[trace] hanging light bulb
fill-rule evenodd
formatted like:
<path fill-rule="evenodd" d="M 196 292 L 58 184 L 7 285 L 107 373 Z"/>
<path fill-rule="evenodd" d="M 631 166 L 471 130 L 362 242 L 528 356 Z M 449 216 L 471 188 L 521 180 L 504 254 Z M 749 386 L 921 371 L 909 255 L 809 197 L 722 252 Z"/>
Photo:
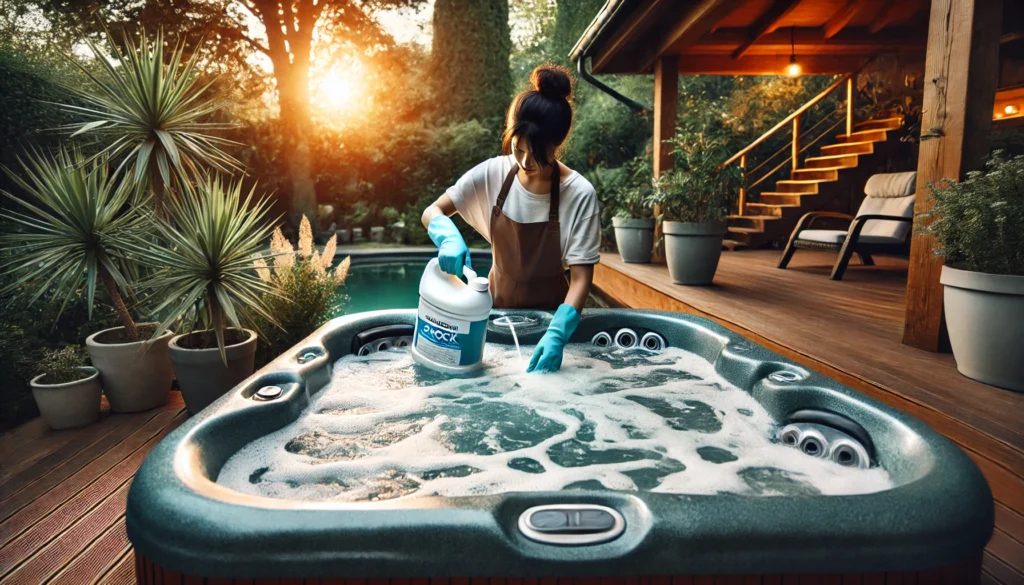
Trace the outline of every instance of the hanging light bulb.
<path fill-rule="evenodd" d="M 1015 115 L 1019 113 L 1019 109 L 1018 106 L 1011 104 L 1005 106 L 1004 111 L 1006 115 Z"/>
<path fill-rule="evenodd" d="M 795 53 L 795 26 L 791 28 L 791 54 L 789 62 L 785 69 L 786 76 L 795 77 L 800 76 L 802 69 L 797 60 Z"/>

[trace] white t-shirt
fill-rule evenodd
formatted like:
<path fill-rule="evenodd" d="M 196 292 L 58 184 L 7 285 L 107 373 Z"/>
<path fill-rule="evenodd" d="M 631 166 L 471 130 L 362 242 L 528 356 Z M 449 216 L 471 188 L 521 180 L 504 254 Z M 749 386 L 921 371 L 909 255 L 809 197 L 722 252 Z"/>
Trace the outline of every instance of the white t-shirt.
<path fill-rule="evenodd" d="M 560 180 L 559 223 L 563 266 L 595 264 L 599 261 L 600 237 L 600 225 L 599 208 L 595 191 L 590 182 L 575 170 Z M 502 185 L 514 162 L 513 155 L 503 155 L 483 161 L 463 175 L 446 193 L 454 203 L 459 214 L 490 243 L 490 219 Z M 505 214 L 516 223 L 529 223 L 549 221 L 550 193 L 536 194 L 528 191 L 517 178 L 513 182 L 503 208 Z"/>

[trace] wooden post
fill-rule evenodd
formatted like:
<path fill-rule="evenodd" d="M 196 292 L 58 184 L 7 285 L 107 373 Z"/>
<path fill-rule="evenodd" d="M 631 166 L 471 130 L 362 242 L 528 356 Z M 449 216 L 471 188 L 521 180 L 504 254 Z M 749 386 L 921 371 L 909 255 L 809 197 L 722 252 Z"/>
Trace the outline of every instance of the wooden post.
<path fill-rule="evenodd" d="M 653 175 L 656 179 L 662 172 L 673 166 L 672 147 L 665 142 L 674 136 L 677 115 L 679 56 L 676 55 L 659 57 L 655 63 L 654 114 L 653 145 Z M 655 242 L 661 240 L 661 225 L 656 225 Z M 654 253 L 657 260 L 662 257 L 657 248 Z M 661 209 L 656 207 L 654 211 L 656 216 L 660 215 Z"/>
<path fill-rule="evenodd" d="M 852 75 L 847 82 L 847 92 L 846 133 L 848 137 L 853 132 L 854 120 L 854 92 L 856 81 L 856 76 Z"/>
<path fill-rule="evenodd" d="M 961 180 L 968 171 L 979 168 L 989 149 L 989 138 L 998 74 L 998 57 L 1002 3 L 989 0 L 932 0 L 924 80 L 925 84 L 915 207 L 915 213 L 920 214 L 931 209 L 929 182 L 936 182 L 946 177 Z M 915 234 L 912 241 L 908 280 L 903 344 L 936 352 L 944 344 L 945 330 L 942 311 L 943 290 L 939 280 L 943 260 L 933 254 L 935 244 L 932 237 Z"/>
<path fill-rule="evenodd" d="M 792 132 L 791 155 L 791 178 L 795 178 L 795 173 L 799 165 L 800 141 L 800 117 L 798 114 L 792 121 Z"/>
<path fill-rule="evenodd" d="M 740 159 L 741 179 L 741 186 L 739 190 L 738 207 L 738 214 L 742 216 L 745 212 L 746 189 L 742 185 L 744 184 L 746 177 L 747 159 L 747 155 L 743 154 Z"/>

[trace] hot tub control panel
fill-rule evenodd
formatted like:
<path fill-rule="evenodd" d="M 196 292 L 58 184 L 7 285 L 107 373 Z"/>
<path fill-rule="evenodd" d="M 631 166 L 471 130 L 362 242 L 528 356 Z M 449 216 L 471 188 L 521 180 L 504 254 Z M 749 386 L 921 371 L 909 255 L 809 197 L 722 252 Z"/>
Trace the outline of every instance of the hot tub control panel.
<path fill-rule="evenodd" d="M 568 546 L 592 545 L 610 541 L 620 536 L 625 530 L 625 520 L 619 512 L 609 507 L 585 504 L 563 504 L 532 507 L 519 516 L 519 529 L 527 538 L 541 543 Z"/>

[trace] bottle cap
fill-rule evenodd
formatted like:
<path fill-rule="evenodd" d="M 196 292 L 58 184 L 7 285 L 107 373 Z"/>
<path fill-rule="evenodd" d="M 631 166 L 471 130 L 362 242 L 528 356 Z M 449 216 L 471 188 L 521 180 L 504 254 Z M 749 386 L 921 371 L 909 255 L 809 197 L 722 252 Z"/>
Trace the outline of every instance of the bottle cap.
<path fill-rule="evenodd" d="M 478 277 L 471 279 L 470 284 L 473 290 L 480 292 L 487 292 L 489 289 L 489 282 L 487 278 L 483 277 Z"/>

